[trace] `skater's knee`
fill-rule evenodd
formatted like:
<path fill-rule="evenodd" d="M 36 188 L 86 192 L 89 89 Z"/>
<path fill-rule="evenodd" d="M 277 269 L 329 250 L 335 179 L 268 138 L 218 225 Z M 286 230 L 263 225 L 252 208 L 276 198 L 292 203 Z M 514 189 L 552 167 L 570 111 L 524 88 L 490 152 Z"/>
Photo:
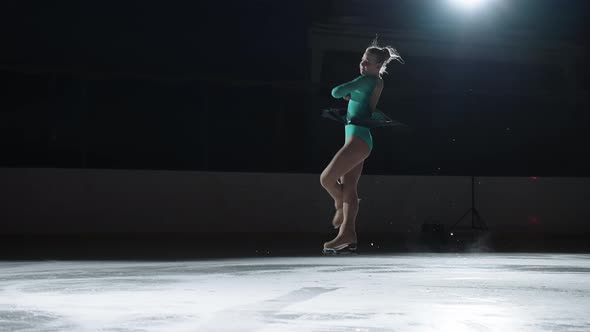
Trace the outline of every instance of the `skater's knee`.
<path fill-rule="evenodd" d="M 323 172 L 320 176 L 320 184 L 325 188 L 327 183 L 327 179 L 324 173 Z"/>
<path fill-rule="evenodd" d="M 332 186 L 336 183 L 337 183 L 337 177 L 334 177 L 329 174 L 329 173 L 324 171 L 320 176 L 320 184 L 325 188 Z"/>

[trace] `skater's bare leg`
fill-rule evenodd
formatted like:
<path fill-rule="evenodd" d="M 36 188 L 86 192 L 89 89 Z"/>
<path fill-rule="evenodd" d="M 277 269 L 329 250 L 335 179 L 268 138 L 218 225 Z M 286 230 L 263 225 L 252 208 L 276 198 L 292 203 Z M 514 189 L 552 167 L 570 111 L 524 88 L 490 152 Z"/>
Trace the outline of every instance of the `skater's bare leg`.
<path fill-rule="evenodd" d="M 370 148 L 363 140 L 355 136 L 350 136 L 350 138 L 336 154 L 320 176 L 321 185 L 325 188 L 329 195 L 334 199 L 335 207 L 343 206 L 343 191 L 337 180 L 342 177 L 356 166 L 367 158 L 370 153 Z"/>
<path fill-rule="evenodd" d="M 334 248 L 344 244 L 357 243 L 356 226 L 356 218 L 358 211 L 359 202 L 357 188 L 359 179 L 362 172 L 364 162 L 361 162 L 343 177 L 343 221 L 338 234 L 334 239 L 324 244 L 324 248 Z"/>
<path fill-rule="evenodd" d="M 322 185 L 334 199 L 336 207 L 342 206 L 342 221 L 338 236 L 333 240 L 324 244 L 324 248 L 332 248 L 341 244 L 356 242 L 356 234 L 355 223 L 358 210 L 358 199 L 357 188 L 358 180 L 362 171 L 363 163 L 370 153 L 370 148 L 363 140 L 355 136 L 350 136 L 348 141 L 345 144 L 336 154 L 330 163 L 322 173 L 320 179 Z M 338 178 L 342 178 L 342 186 L 337 182 Z"/>
<path fill-rule="evenodd" d="M 344 218 L 343 211 L 343 205 L 341 200 L 339 204 L 336 200 L 334 204 L 335 208 L 335 213 L 332 222 L 333 227 L 335 228 L 339 228 L 342 223 Z M 338 182 L 340 192 L 342 192 L 343 182 L 344 175 L 338 179 L 337 184 Z"/>

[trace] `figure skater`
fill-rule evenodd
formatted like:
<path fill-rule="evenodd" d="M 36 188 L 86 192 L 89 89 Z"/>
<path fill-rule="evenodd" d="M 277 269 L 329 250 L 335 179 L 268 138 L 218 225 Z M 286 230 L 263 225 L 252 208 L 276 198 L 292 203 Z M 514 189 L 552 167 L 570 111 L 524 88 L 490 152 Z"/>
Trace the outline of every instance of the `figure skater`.
<path fill-rule="evenodd" d="M 357 237 L 355 225 L 359 202 L 357 186 L 363 167 L 364 161 L 371 153 L 373 146 L 373 140 L 369 128 L 348 123 L 345 127 L 345 139 L 343 145 L 320 175 L 320 183 L 334 200 L 335 212 L 332 222 L 333 227 L 339 230 L 337 236 L 331 241 L 324 243 L 323 254 L 337 254 L 347 252 L 356 252 L 357 244 Z M 383 80 L 381 75 L 386 72 L 386 66 L 391 60 L 395 59 L 403 63 L 400 56 L 395 49 L 390 46 L 380 47 L 375 39 L 371 45 L 366 49 L 359 64 L 360 76 L 351 81 L 334 87 L 331 93 L 334 98 L 342 98 L 348 102 L 346 118 L 350 119 L 354 117 L 369 118 L 376 107 L 383 89 Z"/>

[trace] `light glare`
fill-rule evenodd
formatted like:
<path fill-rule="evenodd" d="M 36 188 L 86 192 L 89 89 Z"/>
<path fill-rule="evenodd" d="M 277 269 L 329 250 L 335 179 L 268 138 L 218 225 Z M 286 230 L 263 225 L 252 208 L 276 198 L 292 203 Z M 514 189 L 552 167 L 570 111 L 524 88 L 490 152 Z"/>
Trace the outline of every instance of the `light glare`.
<path fill-rule="evenodd" d="M 456 6 L 461 8 L 470 10 L 481 6 L 485 1 L 486 0 L 450 0 L 451 3 Z"/>

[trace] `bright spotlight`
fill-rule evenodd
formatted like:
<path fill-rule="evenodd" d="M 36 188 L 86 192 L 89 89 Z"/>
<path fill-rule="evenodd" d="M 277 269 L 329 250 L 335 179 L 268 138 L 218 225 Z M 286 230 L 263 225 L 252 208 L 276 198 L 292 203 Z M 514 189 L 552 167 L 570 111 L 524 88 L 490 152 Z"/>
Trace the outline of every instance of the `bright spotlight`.
<path fill-rule="evenodd" d="M 458 7 L 469 10 L 476 8 L 481 7 L 485 1 L 486 0 L 449 0 L 452 4 Z"/>

